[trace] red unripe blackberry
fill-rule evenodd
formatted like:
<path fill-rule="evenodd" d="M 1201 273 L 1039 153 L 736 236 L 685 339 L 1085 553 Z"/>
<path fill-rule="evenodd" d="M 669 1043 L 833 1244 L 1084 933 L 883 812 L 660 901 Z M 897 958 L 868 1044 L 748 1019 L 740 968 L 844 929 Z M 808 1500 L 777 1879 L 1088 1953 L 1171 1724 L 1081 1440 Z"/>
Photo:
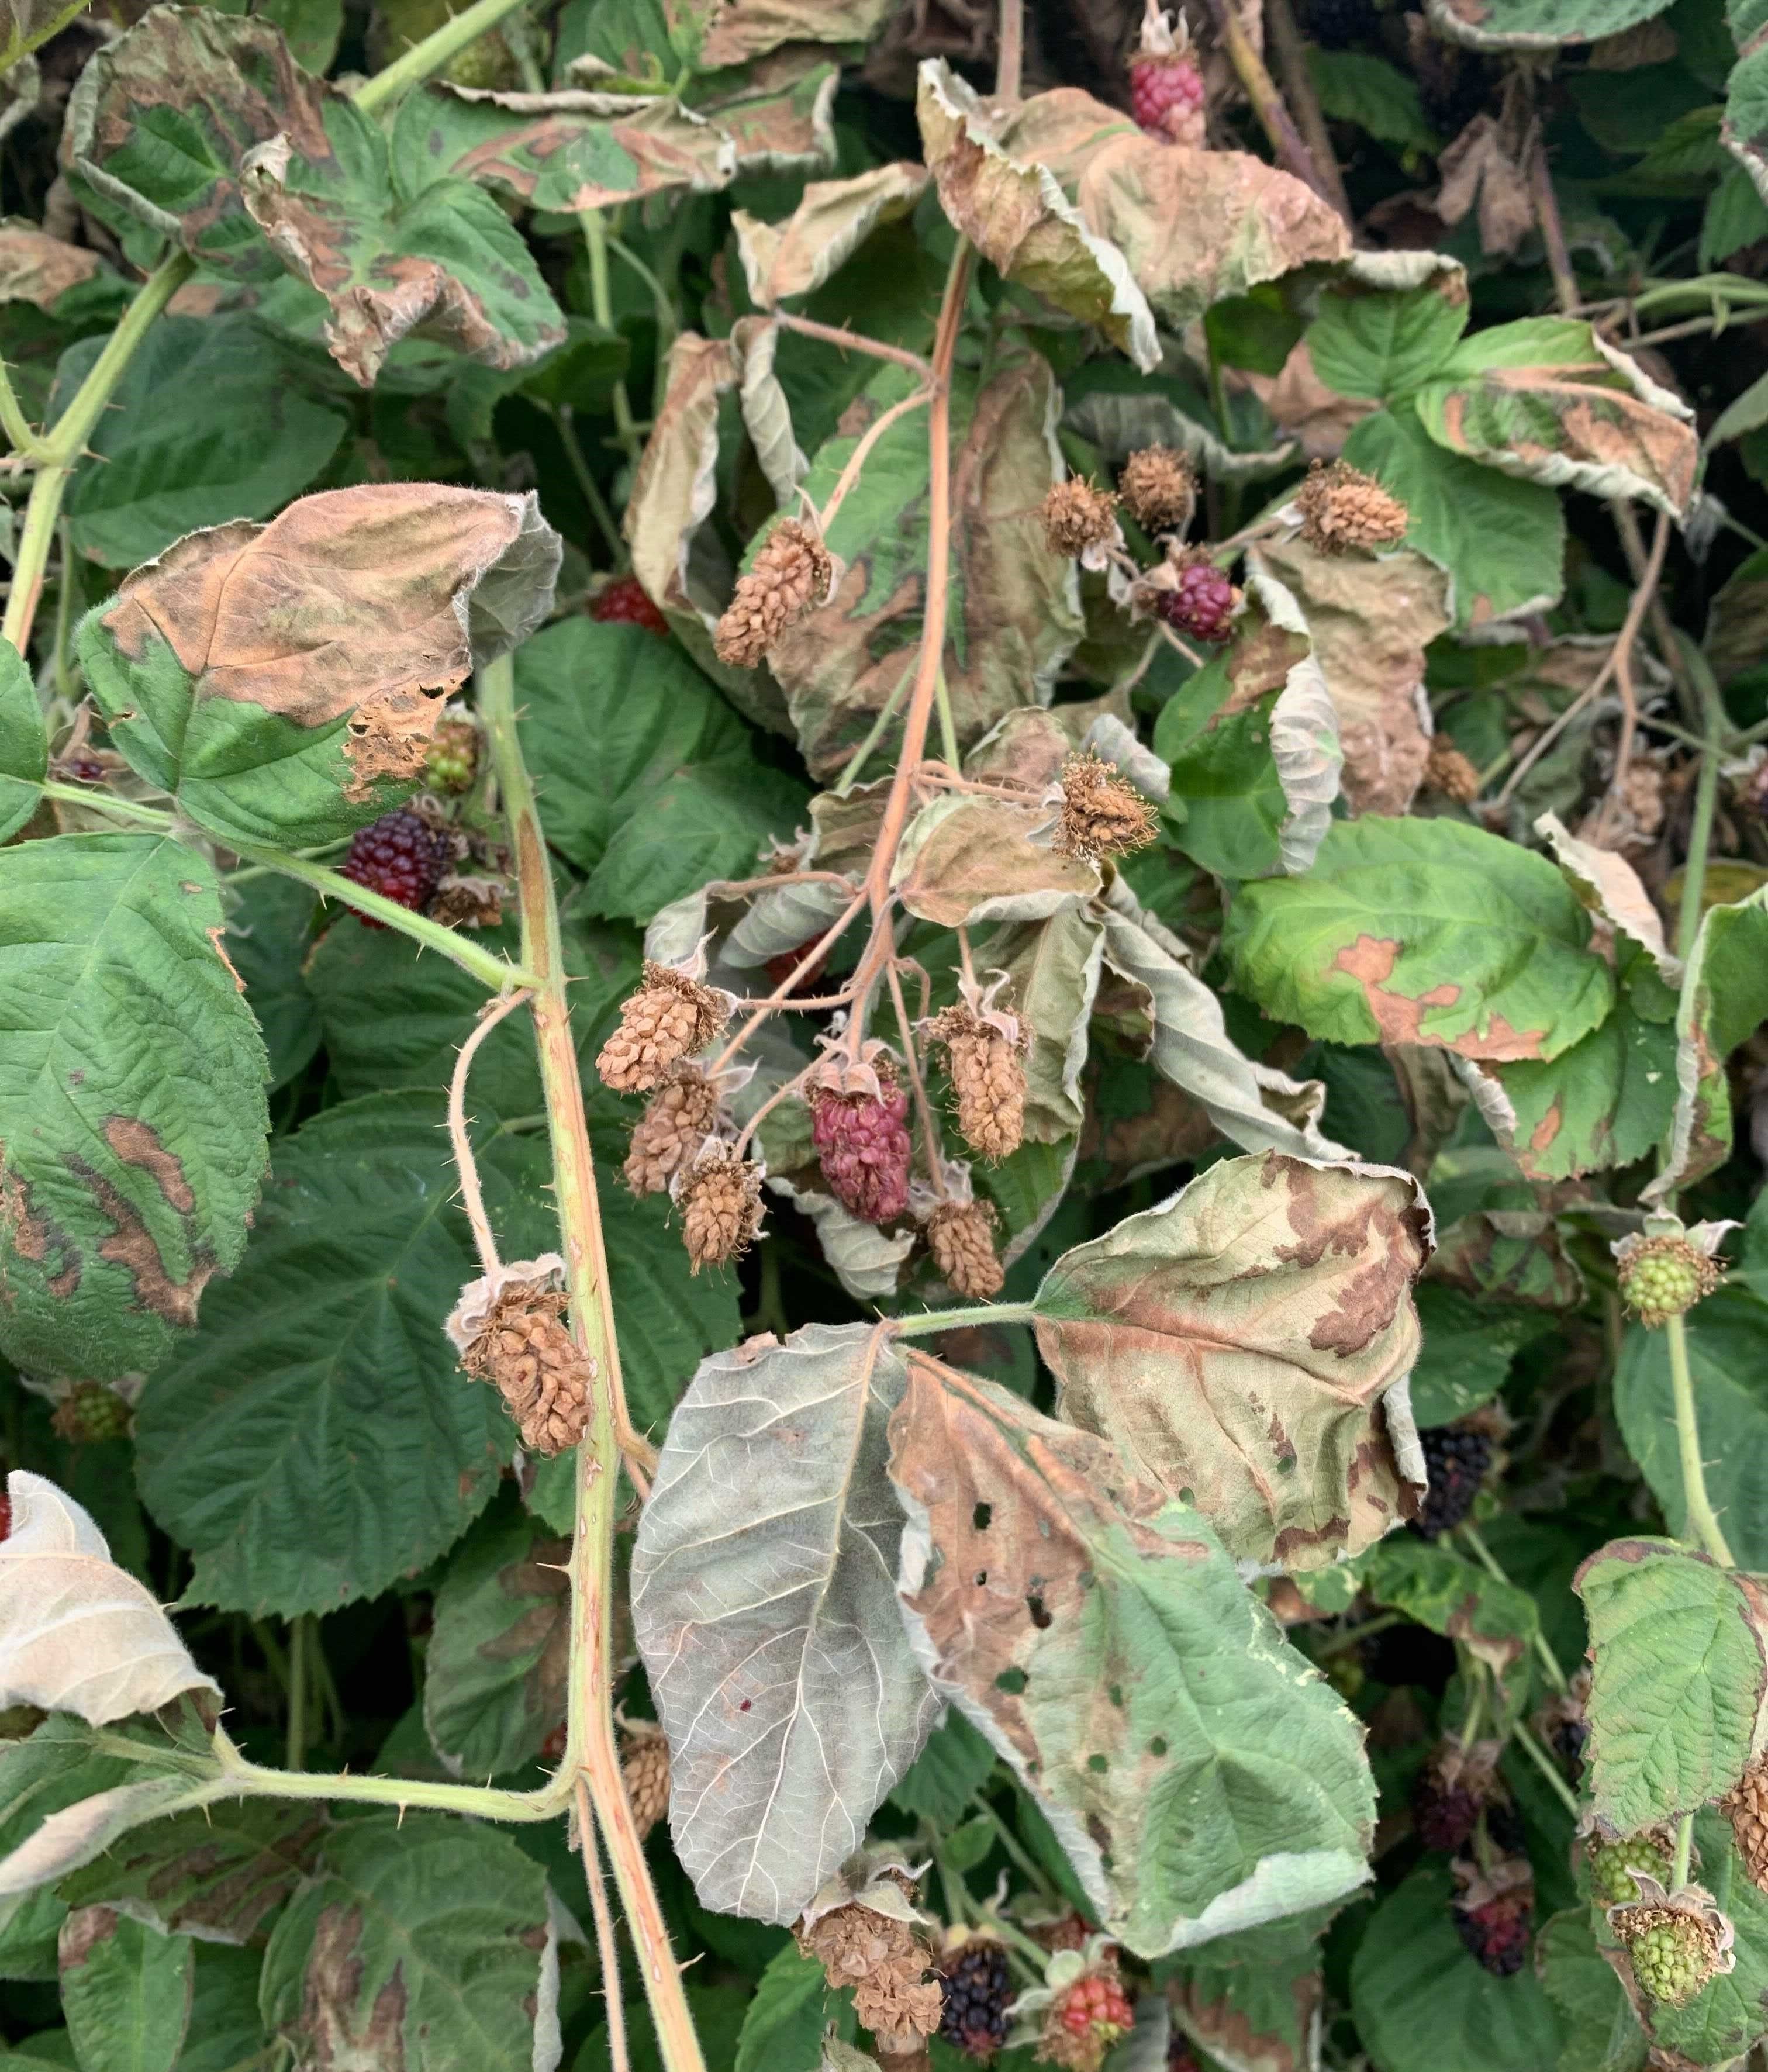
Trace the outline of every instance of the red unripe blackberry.
<path fill-rule="evenodd" d="M 603 587 L 590 605 L 590 617 L 597 623 L 637 625 L 660 636 L 668 637 L 668 623 L 635 576 L 629 574 L 615 578 Z"/>
<path fill-rule="evenodd" d="M 1470 1512 L 1492 1460 L 1492 1442 L 1485 1434 L 1452 1425 L 1422 1429 L 1419 1435 L 1427 1466 L 1429 1491 L 1422 1507 L 1411 1529 L 1430 1541 L 1460 1523 Z"/>
<path fill-rule="evenodd" d="M 1083 1976 L 1059 1997 L 1052 2010 L 1056 2023 L 1075 2037 L 1091 2035 L 1102 2044 L 1112 2041 L 1134 2026 L 1133 2010 L 1116 1978 L 1096 1971 Z"/>
<path fill-rule="evenodd" d="M 823 1176 L 838 1199 L 857 1218 L 881 1225 L 906 1213 L 913 1149 L 907 1127 L 907 1096 L 901 1088 L 886 1083 L 881 1098 L 820 1090 L 812 1100 L 812 1143 L 818 1153 Z"/>
<path fill-rule="evenodd" d="M 1176 587 L 1157 592 L 1154 607 L 1162 619 L 1174 629 L 1212 644 L 1221 644 L 1231 638 L 1233 615 L 1240 596 L 1226 573 L 1206 559 L 1198 559 L 1180 570 Z"/>
<path fill-rule="evenodd" d="M 991 1938 L 976 1938 L 960 1947 L 940 1976 L 943 2004 L 938 2035 L 976 2061 L 988 2062 L 1005 2042 L 1009 2025 L 1006 2009 L 1015 1992 L 1005 1945 Z"/>
<path fill-rule="evenodd" d="M 417 813 L 401 807 L 354 834 L 347 858 L 340 868 L 339 875 L 413 911 L 421 911 L 433 896 L 453 849 L 450 837 L 430 827 Z M 364 927 L 380 929 L 387 924 L 359 913 Z"/>
<path fill-rule="evenodd" d="M 1189 52 L 1166 54 L 1137 53 L 1130 59 L 1131 104 L 1134 120 L 1144 132 L 1162 140 L 1199 147 L 1204 142 L 1205 90 L 1202 75 Z"/>
<path fill-rule="evenodd" d="M 1511 1977 L 1521 1971 L 1527 1956 L 1533 1909 L 1532 1896 L 1527 1889 L 1510 1890 L 1470 1909 L 1457 1904 L 1452 1908 L 1454 1923 L 1463 1944 L 1487 1971 L 1498 1977 Z"/>

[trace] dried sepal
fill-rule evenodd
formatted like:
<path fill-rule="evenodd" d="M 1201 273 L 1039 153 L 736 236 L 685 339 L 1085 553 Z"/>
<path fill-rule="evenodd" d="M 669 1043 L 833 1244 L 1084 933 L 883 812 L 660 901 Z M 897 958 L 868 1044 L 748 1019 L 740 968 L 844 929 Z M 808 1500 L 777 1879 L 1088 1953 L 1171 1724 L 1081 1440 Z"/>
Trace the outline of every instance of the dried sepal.
<path fill-rule="evenodd" d="M 788 628 L 827 600 L 834 578 L 835 564 L 816 529 L 804 519 L 786 518 L 776 524 L 749 570 L 738 578 L 733 599 L 718 621 L 714 633 L 714 649 L 721 662 L 745 668 L 757 668 Z"/>
<path fill-rule="evenodd" d="M 1059 779 L 1060 816 L 1054 845 L 1060 853 L 1090 861 L 1127 854 L 1149 845 L 1155 838 L 1157 825 L 1157 810 L 1115 766 L 1090 749 L 1071 754 L 1064 761 Z"/>
<path fill-rule="evenodd" d="M 505 879 L 479 873 L 463 873 L 448 870 L 439 880 L 427 910 L 430 917 L 448 927 L 479 928 L 498 927 L 503 920 L 504 902 L 510 889 Z"/>
<path fill-rule="evenodd" d="M 676 1063 L 705 1047 L 728 1022 L 733 1008 L 730 996 L 683 971 L 648 959 L 643 964 L 641 985 L 622 1005 L 620 1025 L 606 1041 L 597 1060 L 597 1070 L 604 1083 L 619 1092 L 648 1092 L 660 1085 Z"/>
<path fill-rule="evenodd" d="M 1107 550 L 1123 545 L 1116 516 L 1117 496 L 1079 476 L 1071 476 L 1051 486 L 1038 508 L 1046 544 L 1053 554 L 1080 560 L 1084 566 L 1095 569 L 1103 565 Z"/>
<path fill-rule="evenodd" d="M 1332 555 L 1352 551 L 1370 552 L 1398 544 L 1404 537 L 1410 519 L 1405 505 L 1384 489 L 1377 479 L 1340 460 L 1327 464 L 1316 460 L 1293 500 L 1301 516 L 1301 537 L 1318 551 Z"/>
<path fill-rule="evenodd" d="M 684 1241 L 695 1274 L 705 1265 L 724 1265 L 746 1252 L 759 1233 L 764 1212 L 762 1194 L 763 1169 L 758 1162 L 742 1158 L 732 1146 L 709 1139 L 689 1166 L 677 1174 L 671 1191 L 682 1217 Z"/>
<path fill-rule="evenodd" d="M 1118 477 L 1118 489 L 1123 502 L 1137 523 L 1150 535 L 1182 534 L 1189 525 L 1194 510 L 1198 491 L 1197 477 L 1186 457 L 1174 448 L 1155 446 L 1132 451 Z"/>
<path fill-rule="evenodd" d="M 1482 787 L 1478 767 L 1445 735 L 1439 734 L 1432 738 L 1423 775 L 1423 788 L 1462 804 L 1469 804 L 1477 798 Z"/>
<path fill-rule="evenodd" d="M 1731 1972 L 1736 1963 L 1733 1925 L 1718 1908 L 1711 1893 L 1698 1885 L 1686 1885 L 1671 1893 L 1655 1877 L 1643 1870 L 1634 1873 L 1639 1898 L 1609 1908 L 1607 1918 L 1611 1929 L 1626 1948 L 1636 1985 L 1648 1999 L 1671 2007 L 1686 2004 L 1714 1977 Z"/>
<path fill-rule="evenodd" d="M 545 1254 L 532 1260 L 509 1262 L 465 1286 L 444 1327 L 467 1373 L 496 1388 L 518 1426 L 524 1447 L 530 1452 L 549 1457 L 578 1443 L 587 1424 L 595 1367 L 571 1338 L 562 1320 L 567 1304 L 562 1289 L 564 1260 L 557 1254 Z"/>
<path fill-rule="evenodd" d="M 694 1064 L 679 1061 L 648 1100 L 643 1115 L 634 1128 L 623 1171 L 627 1186 L 637 1197 L 665 1191 L 678 1172 L 697 1156 L 707 1137 L 713 1133 L 719 1106 L 719 1086 Z"/>

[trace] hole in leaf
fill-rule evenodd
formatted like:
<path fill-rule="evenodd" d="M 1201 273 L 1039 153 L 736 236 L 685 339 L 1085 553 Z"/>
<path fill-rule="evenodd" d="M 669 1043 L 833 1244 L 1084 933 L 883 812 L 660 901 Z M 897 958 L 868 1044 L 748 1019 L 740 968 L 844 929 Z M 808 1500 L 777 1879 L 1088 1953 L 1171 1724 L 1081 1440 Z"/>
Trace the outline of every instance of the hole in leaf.
<path fill-rule="evenodd" d="M 1028 1593 L 1026 1601 L 1030 1615 L 1034 1626 L 1041 1630 L 1048 1628 L 1053 1622 L 1051 1615 L 1046 1608 L 1041 1594 L 1034 1591 Z"/>
<path fill-rule="evenodd" d="M 978 1531 L 989 1530 L 992 1519 L 992 1507 L 985 1502 L 978 1502 L 974 1507 L 972 1514 L 972 1527 Z"/>
<path fill-rule="evenodd" d="M 1026 1689 L 1030 1679 L 1026 1672 L 1016 1667 L 1001 1671 L 994 1680 L 995 1688 L 1009 1695 L 1018 1695 Z"/>
<path fill-rule="evenodd" d="M 988 1572 L 985 1568 L 976 1572 L 973 1580 L 976 1586 L 980 1588 L 986 1584 L 988 1578 Z"/>
<path fill-rule="evenodd" d="M 1088 1757 L 1087 1766 L 1090 1772 L 1100 1774 L 1107 1774 L 1109 1766 L 1108 1759 L 1104 1754 L 1096 1753 Z"/>
<path fill-rule="evenodd" d="M 1156 1737 L 1149 1744 L 1149 1752 L 1157 1758 L 1164 1757 L 1167 1751 L 1168 1744 L 1164 1737 Z"/>

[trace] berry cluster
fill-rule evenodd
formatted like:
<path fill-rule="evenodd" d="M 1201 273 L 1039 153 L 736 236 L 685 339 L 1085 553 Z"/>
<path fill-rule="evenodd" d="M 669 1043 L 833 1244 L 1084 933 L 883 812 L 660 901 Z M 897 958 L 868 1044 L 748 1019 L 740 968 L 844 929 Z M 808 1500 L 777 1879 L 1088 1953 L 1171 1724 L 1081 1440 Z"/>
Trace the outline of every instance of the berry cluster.
<path fill-rule="evenodd" d="M 1722 1276 L 1716 1263 L 1683 1236 L 1667 1235 L 1626 1240 L 1617 1248 L 1618 1285 L 1622 1301 L 1648 1328 L 1659 1328 L 1671 1318 L 1684 1314 L 1717 1287 Z"/>
<path fill-rule="evenodd" d="M 940 1975 L 943 2004 L 938 2033 L 941 2038 L 979 2062 L 987 2062 L 1005 2043 L 1008 2028 L 1007 2007 L 1014 1994 L 1005 1946 L 992 1939 L 977 1938 L 964 1945 Z"/>
<path fill-rule="evenodd" d="M 1076 1980 L 1057 2000 L 1052 2011 L 1055 2022 L 1072 2036 L 1108 2045 L 1133 2026 L 1133 2011 L 1117 1978 L 1104 1971 L 1094 1970 Z"/>
<path fill-rule="evenodd" d="M 667 639 L 670 631 L 667 620 L 635 576 L 629 574 L 615 578 L 602 588 L 590 605 L 590 617 L 598 623 L 633 624 Z"/>
<path fill-rule="evenodd" d="M 1412 1529 L 1429 1541 L 1459 1524 L 1470 1513 L 1493 1460 L 1492 1441 L 1484 1433 L 1454 1425 L 1424 1429 L 1419 1435 L 1427 1466 L 1429 1491 Z"/>
<path fill-rule="evenodd" d="M 1635 1874 L 1643 1873 L 1666 1884 L 1670 1873 L 1670 1854 L 1647 1835 L 1639 1835 L 1597 1847 L 1590 1853 L 1593 1894 L 1606 1907 L 1637 1902 L 1641 1896 Z"/>
<path fill-rule="evenodd" d="M 432 898 L 452 853 L 452 838 L 434 828 L 411 809 L 401 808 L 384 816 L 353 836 L 339 874 L 351 882 L 414 912 L 421 912 Z M 359 913 L 364 927 L 382 928 L 387 924 Z"/>

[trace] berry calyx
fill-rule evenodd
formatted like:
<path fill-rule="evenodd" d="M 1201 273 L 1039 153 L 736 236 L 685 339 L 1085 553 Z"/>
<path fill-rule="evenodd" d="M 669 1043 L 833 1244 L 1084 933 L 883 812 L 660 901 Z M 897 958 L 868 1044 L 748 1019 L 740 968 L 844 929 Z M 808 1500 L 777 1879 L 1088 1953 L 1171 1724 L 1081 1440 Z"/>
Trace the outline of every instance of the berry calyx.
<path fill-rule="evenodd" d="M 352 837 L 347 856 L 339 869 L 340 876 L 412 911 L 421 912 L 432 898 L 452 853 L 452 841 L 409 808 L 401 808 L 384 816 Z M 358 917 L 368 928 L 384 928 L 387 924 L 359 911 Z"/>
<path fill-rule="evenodd" d="M 1426 1428 L 1418 1434 L 1426 1463 L 1429 1490 L 1411 1529 L 1429 1541 L 1459 1524 L 1470 1513 L 1493 1460 L 1492 1441 L 1485 1433 L 1457 1425 Z"/>
<path fill-rule="evenodd" d="M 1663 1882 L 1668 1878 L 1671 1864 L 1670 1852 L 1648 1835 L 1639 1835 L 1594 1847 L 1590 1852 L 1593 1894 L 1606 1907 L 1637 1902 L 1641 1895 L 1636 1874 L 1644 1873 Z"/>
<path fill-rule="evenodd" d="M 635 575 L 628 574 L 612 578 L 597 594 L 589 607 L 589 615 L 596 623 L 636 625 L 661 637 L 669 637 L 668 622 Z"/>
<path fill-rule="evenodd" d="M 1681 1316 L 1716 1289 L 1723 1276 L 1718 1265 L 1684 1236 L 1667 1235 L 1624 1239 L 1615 1248 L 1618 1268 L 1618 1285 L 1622 1301 L 1647 1328 L 1659 1328 L 1672 1317 Z"/>
<path fill-rule="evenodd" d="M 1240 602 L 1240 594 L 1223 570 L 1217 567 L 1203 549 L 1189 550 L 1178 562 L 1176 578 L 1171 586 L 1158 589 L 1152 600 L 1157 615 L 1176 630 L 1211 644 L 1223 644 L 1232 637 L 1234 615 Z"/>
<path fill-rule="evenodd" d="M 938 2035 L 977 2062 L 988 2063 L 1005 2043 L 1009 2025 L 1006 2009 L 1015 1992 L 1005 1945 L 989 1936 L 970 1938 L 945 1962 L 940 1975 L 943 2000 Z"/>

